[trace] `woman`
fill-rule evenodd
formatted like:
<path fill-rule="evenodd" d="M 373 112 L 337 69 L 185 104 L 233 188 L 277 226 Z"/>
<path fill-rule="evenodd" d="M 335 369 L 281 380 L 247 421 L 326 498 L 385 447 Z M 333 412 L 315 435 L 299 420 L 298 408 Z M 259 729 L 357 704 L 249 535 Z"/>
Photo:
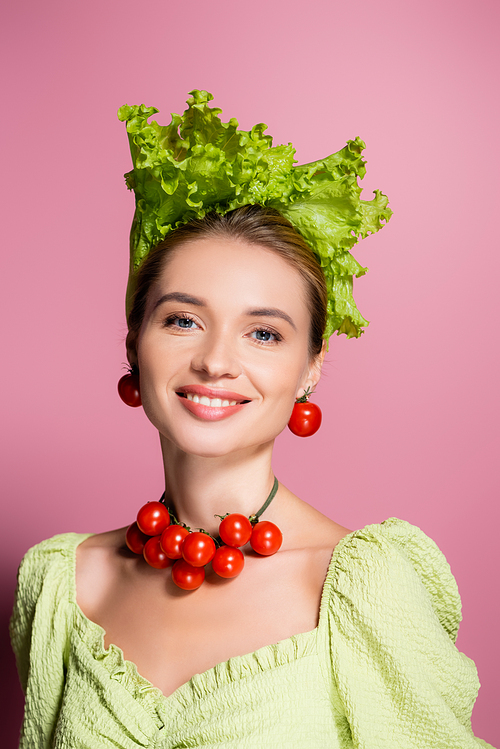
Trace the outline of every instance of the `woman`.
<path fill-rule="evenodd" d="M 131 370 L 119 387 L 125 402 L 142 406 L 160 436 L 165 472 L 165 494 L 159 509 L 154 503 L 139 510 L 137 525 L 98 535 L 64 534 L 37 545 L 23 559 L 11 630 L 26 699 L 22 746 L 28 747 L 355 747 L 472 747 L 486 744 L 472 735 L 469 715 L 479 686 L 474 665 L 453 646 L 460 617 L 460 601 L 453 577 L 441 552 L 420 530 L 397 518 L 353 532 L 320 514 L 275 481 L 271 466 L 273 442 L 289 421 L 295 402 L 311 393 L 319 380 L 327 336 L 335 331 L 358 336 L 364 323 L 352 300 L 352 276 L 364 272 L 347 252 L 359 237 L 378 229 L 391 215 L 380 192 L 370 204 L 360 201 L 356 177 L 363 174 L 362 141 L 351 141 L 343 151 L 313 165 L 294 168 L 292 146 L 273 148 L 261 125 L 245 134 L 234 121 L 221 123 L 205 92 L 194 92 L 186 114 L 164 129 L 146 120 L 155 110 L 125 106 L 119 115 L 127 121 L 135 167 L 126 180 L 136 193 L 137 209 L 132 230 L 127 349 Z M 241 515 L 251 530 L 250 546 L 226 538 L 223 526 L 225 513 Z M 166 538 L 171 528 L 183 536 L 169 558 Z"/>

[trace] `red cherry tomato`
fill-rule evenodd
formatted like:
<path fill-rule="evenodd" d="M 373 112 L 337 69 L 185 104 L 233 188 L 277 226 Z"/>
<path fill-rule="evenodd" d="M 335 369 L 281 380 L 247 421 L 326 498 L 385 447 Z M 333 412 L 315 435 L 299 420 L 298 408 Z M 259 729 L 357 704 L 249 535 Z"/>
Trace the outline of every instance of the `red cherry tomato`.
<path fill-rule="evenodd" d="M 182 546 L 182 557 L 187 563 L 195 567 L 201 567 L 209 563 L 214 556 L 216 549 L 215 543 L 212 537 L 205 533 L 199 532 L 192 532 L 187 535 Z"/>
<path fill-rule="evenodd" d="M 269 521 L 262 521 L 254 525 L 250 542 L 252 549 L 257 553 L 265 556 L 272 555 L 278 551 L 282 543 L 282 534 L 279 528 L 273 523 Z"/>
<path fill-rule="evenodd" d="M 137 554 L 142 554 L 144 546 L 149 538 L 149 536 L 143 533 L 138 527 L 137 522 L 133 522 L 128 528 L 126 534 L 126 543 L 129 549 L 133 552 Z"/>
<path fill-rule="evenodd" d="M 150 536 L 160 535 L 166 527 L 170 525 L 170 517 L 167 509 L 161 502 L 153 501 L 142 506 L 139 511 L 137 517 L 137 523 L 140 530 L 144 533 Z"/>
<path fill-rule="evenodd" d="M 172 564 L 172 560 L 167 557 L 160 544 L 160 536 L 154 536 L 147 541 L 143 550 L 143 554 L 146 561 L 149 565 L 157 569 L 164 569 Z"/>
<path fill-rule="evenodd" d="M 244 566 L 244 556 L 240 549 L 229 546 L 222 546 L 218 548 L 212 561 L 212 567 L 216 574 L 224 578 L 233 578 L 240 574 Z"/>
<path fill-rule="evenodd" d="M 187 563 L 184 559 L 180 559 L 173 564 L 172 571 L 172 580 L 177 586 L 185 590 L 193 590 L 198 588 L 203 582 L 205 578 L 205 571 L 204 567 L 195 567 Z"/>
<path fill-rule="evenodd" d="M 298 436 L 305 437 L 310 436 L 317 432 L 321 424 L 322 418 L 322 414 L 320 409 L 315 403 L 305 402 L 295 403 L 288 425 L 292 433 Z"/>
<path fill-rule="evenodd" d="M 129 373 L 120 378 L 118 385 L 118 390 L 120 397 L 125 404 L 134 407 L 138 407 L 142 405 L 139 387 L 139 378 L 137 375 Z"/>
<path fill-rule="evenodd" d="M 224 544 L 234 547 L 239 547 L 245 545 L 250 539 L 252 532 L 252 526 L 248 518 L 241 514 L 237 513 L 232 513 L 222 520 L 219 527 L 219 534 Z"/>
<path fill-rule="evenodd" d="M 160 538 L 160 543 L 162 548 L 170 559 L 180 559 L 182 556 L 182 545 L 187 535 L 189 535 L 189 530 L 183 526 L 175 524 L 167 527 L 163 532 Z"/>

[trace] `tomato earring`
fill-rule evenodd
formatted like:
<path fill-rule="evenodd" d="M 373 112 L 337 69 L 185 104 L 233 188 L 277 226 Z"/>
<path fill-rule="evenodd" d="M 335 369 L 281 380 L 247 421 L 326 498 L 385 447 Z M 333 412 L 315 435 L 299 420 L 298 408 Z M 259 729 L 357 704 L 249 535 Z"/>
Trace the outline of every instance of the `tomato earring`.
<path fill-rule="evenodd" d="M 311 436 L 317 432 L 322 422 L 322 413 L 320 408 L 314 403 L 309 403 L 308 399 L 311 394 L 309 387 L 301 397 L 296 400 L 288 425 L 289 428 L 295 436 L 306 437 Z"/>
<path fill-rule="evenodd" d="M 132 407 L 138 407 L 142 405 L 139 382 L 139 375 L 133 372 L 130 372 L 119 379 L 118 386 L 118 392 L 120 397 L 125 404 Z"/>

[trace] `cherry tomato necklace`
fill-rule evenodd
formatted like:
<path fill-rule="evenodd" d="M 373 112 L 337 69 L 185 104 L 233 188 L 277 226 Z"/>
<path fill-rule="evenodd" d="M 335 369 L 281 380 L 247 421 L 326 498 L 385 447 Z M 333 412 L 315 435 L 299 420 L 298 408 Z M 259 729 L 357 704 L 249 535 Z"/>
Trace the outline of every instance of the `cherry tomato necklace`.
<path fill-rule="evenodd" d="M 172 581 L 183 590 L 196 590 L 205 580 L 205 566 L 211 562 L 214 573 L 224 578 L 233 578 L 240 574 L 244 566 L 244 555 L 240 548 L 248 543 L 257 554 L 267 556 L 275 554 L 282 545 L 282 534 L 278 526 L 269 521 L 259 520 L 277 493 L 279 484 L 275 477 L 271 492 L 262 506 L 255 514 L 247 517 L 239 513 L 230 513 L 220 516 L 219 533 L 215 538 L 203 529 L 194 531 L 176 518 L 174 512 L 165 505 L 165 492 L 158 502 L 149 502 L 141 507 L 137 515 L 137 520 L 128 527 L 126 534 L 126 544 L 131 551 L 144 557 L 147 563 L 154 568 L 162 569 L 172 565 Z"/>

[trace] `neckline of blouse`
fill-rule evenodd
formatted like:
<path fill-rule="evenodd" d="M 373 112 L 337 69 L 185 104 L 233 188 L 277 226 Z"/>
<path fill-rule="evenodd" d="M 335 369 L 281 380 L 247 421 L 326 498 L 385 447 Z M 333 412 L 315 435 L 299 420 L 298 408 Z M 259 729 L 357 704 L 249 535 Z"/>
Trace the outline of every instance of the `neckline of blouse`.
<path fill-rule="evenodd" d="M 242 676 L 250 675 L 253 666 L 259 672 L 270 670 L 312 654 L 316 649 L 316 642 L 320 634 L 327 628 L 328 608 L 338 557 L 346 545 L 350 544 L 357 535 L 378 524 L 369 524 L 344 536 L 334 547 L 327 569 L 321 595 L 318 616 L 318 623 L 314 629 L 298 633 L 277 642 L 265 645 L 254 651 L 231 657 L 200 673 L 195 674 L 170 694 L 165 694 L 139 673 L 134 662 L 126 659 L 121 648 L 113 643 L 106 648 L 104 644 L 106 632 L 102 626 L 87 617 L 81 609 L 77 601 L 76 590 L 76 549 L 83 541 L 96 534 L 75 534 L 74 542 L 69 554 L 69 598 L 79 620 L 77 624 L 80 634 L 89 646 L 95 659 L 101 661 L 112 677 L 120 681 L 124 674 L 128 674 L 127 689 L 132 685 L 135 697 L 150 703 L 150 708 L 153 713 L 157 712 L 158 703 L 171 706 L 177 704 L 179 710 L 184 709 L 190 692 L 197 694 L 205 687 L 210 692 L 226 679 L 234 682 L 235 675 L 240 671 Z"/>

